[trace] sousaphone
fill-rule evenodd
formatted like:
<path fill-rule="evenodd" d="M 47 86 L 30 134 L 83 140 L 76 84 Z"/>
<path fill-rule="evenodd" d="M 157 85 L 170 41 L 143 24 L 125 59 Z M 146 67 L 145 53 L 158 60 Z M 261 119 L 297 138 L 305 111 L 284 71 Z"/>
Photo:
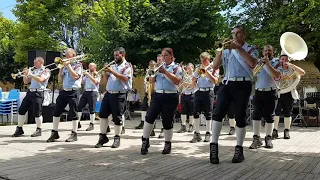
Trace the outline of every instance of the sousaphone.
<path fill-rule="evenodd" d="M 304 59 L 307 55 L 308 54 L 308 50 L 307 46 L 305 42 L 300 36 L 295 33 L 291 32 L 286 32 L 281 35 L 280 42 L 280 43 L 282 50 L 281 55 L 286 54 L 289 58 L 291 60 L 300 60 Z M 296 88 L 296 87 L 299 83 L 300 79 L 300 74 L 293 69 L 290 69 L 291 74 L 286 74 L 291 77 L 289 78 L 291 79 L 283 79 L 279 81 L 280 94 L 283 94 L 291 91 Z"/>

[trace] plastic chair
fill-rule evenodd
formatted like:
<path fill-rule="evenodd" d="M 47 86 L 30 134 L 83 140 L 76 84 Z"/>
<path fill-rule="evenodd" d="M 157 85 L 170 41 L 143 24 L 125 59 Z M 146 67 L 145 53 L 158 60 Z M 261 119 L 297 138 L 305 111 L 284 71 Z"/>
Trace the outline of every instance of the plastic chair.
<path fill-rule="evenodd" d="M 7 100 L 1 100 L 0 103 L 0 114 L 2 117 L 2 124 L 3 122 L 3 116 L 6 115 L 7 117 L 7 123 L 9 119 L 9 114 L 10 116 L 10 121 L 12 125 L 13 121 L 13 114 L 17 114 L 18 109 L 14 107 L 13 101 Z"/>
<path fill-rule="evenodd" d="M 10 90 L 8 97 L 6 100 L 17 101 L 21 100 L 20 99 L 20 90 L 18 89 L 12 89 L 14 90 Z"/>

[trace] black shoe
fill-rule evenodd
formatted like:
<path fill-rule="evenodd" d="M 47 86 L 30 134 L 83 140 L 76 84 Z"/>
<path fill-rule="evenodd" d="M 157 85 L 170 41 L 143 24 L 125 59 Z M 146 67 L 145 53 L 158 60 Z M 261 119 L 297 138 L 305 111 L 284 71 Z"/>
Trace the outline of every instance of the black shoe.
<path fill-rule="evenodd" d="M 215 164 L 219 164 L 219 160 L 218 153 L 219 152 L 218 149 L 218 144 L 216 143 L 210 143 L 210 163 Z"/>
<path fill-rule="evenodd" d="M 153 137 L 155 136 L 154 128 L 151 132 L 150 136 Z"/>
<path fill-rule="evenodd" d="M 104 144 L 109 142 L 109 140 L 107 136 L 105 135 L 107 134 L 101 134 L 100 132 L 99 137 L 99 139 L 97 145 L 96 143 L 95 148 L 101 148 L 103 145 Z"/>
<path fill-rule="evenodd" d="M 78 129 L 80 129 L 82 127 L 80 121 L 78 123 Z"/>
<path fill-rule="evenodd" d="M 87 127 L 86 131 L 90 131 L 94 130 L 94 124 L 92 123 L 90 123 L 88 129 Z"/>
<path fill-rule="evenodd" d="M 194 136 L 193 137 L 191 141 L 190 139 L 190 143 L 194 143 L 202 141 L 202 139 L 200 133 L 198 133 L 194 132 Z"/>
<path fill-rule="evenodd" d="M 164 138 L 163 132 L 163 128 L 162 128 L 158 137 L 159 139 Z"/>
<path fill-rule="evenodd" d="M 273 147 L 272 141 L 272 137 L 269 135 L 265 137 L 265 148 L 267 148 L 272 149 Z"/>
<path fill-rule="evenodd" d="M 187 131 L 186 129 L 186 125 L 182 125 L 181 123 L 181 127 L 180 130 L 177 131 L 177 133 L 183 133 Z"/>
<path fill-rule="evenodd" d="M 189 125 L 188 132 L 193 132 L 193 125 Z"/>
<path fill-rule="evenodd" d="M 125 129 L 123 125 L 122 127 L 121 134 L 125 134 Z"/>
<path fill-rule="evenodd" d="M 273 140 L 278 138 L 279 137 L 278 134 L 278 130 L 274 129 L 273 128 L 272 137 Z"/>
<path fill-rule="evenodd" d="M 162 153 L 163 154 L 170 154 L 171 152 L 171 142 L 169 141 L 165 141 L 165 145 L 163 150 Z"/>
<path fill-rule="evenodd" d="M 118 148 L 120 145 L 120 136 L 116 135 L 115 137 L 114 135 L 114 141 L 111 147 L 112 148 Z"/>
<path fill-rule="evenodd" d="M 13 137 L 18 137 L 24 134 L 23 128 L 22 127 L 18 127 L 17 125 L 16 130 L 12 136 Z"/>
<path fill-rule="evenodd" d="M 52 130 L 52 131 L 51 135 L 47 141 L 48 142 L 54 142 L 55 140 L 60 138 L 59 133 L 58 135 L 58 131 Z"/>
<path fill-rule="evenodd" d="M 244 161 L 243 148 L 242 146 L 238 146 L 238 144 L 235 148 L 235 151 L 234 156 L 232 160 L 232 163 L 240 163 Z"/>
<path fill-rule="evenodd" d="M 235 133 L 235 127 L 230 127 L 229 135 L 234 135 Z"/>
<path fill-rule="evenodd" d="M 256 149 L 261 147 L 262 145 L 262 144 L 260 140 L 260 136 L 254 135 L 253 137 L 253 141 L 249 148 L 250 149 Z"/>
<path fill-rule="evenodd" d="M 289 130 L 290 129 L 285 129 L 284 132 L 284 139 L 290 139 Z"/>
<path fill-rule="evenodd" d="M 73 131 L 72 131 L 70 137 L 68 139 L 67 138 L 65 142 L 73 142 L 78 140 L 77 137 L 77 133 Z"/>
<path fill-rule="evenodd" d="M 42 135 L 42 131 L 41 128 L 37 128 L 35 132 L 30 136 L 33 137 L 37 137 Z"/>
<path fill-rule="evenodd" d="M 146 155 L 148 153 L 148 149 L 150 146 L 149 142 L 149 138 L 143 138 L 142 136 L 142 142 L 141 153 L 142 155 Z"/>
<path fill-rule="evenodd" d="M 144 121 L 141 121 L 139 125 L 134 128 L 136 129 L 143 129 L 144 123 Z"/>
<path fill-rule="evenodd" d="M 206 132 L 204 141 L 202 142 L 210 142 L 210 138 L 211 136 L 210 132 Z"/>

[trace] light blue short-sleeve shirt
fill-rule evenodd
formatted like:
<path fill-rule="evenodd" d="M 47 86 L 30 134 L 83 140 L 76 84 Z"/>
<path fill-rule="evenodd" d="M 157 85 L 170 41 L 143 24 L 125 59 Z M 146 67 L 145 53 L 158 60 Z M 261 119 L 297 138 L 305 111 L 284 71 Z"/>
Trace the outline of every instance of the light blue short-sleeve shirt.
<path fill-rule="evenodd" d="M 39 82 L 33 79 L 32 77 L 31 82 L 31 83 L 29 88 L 32 89 L 46 89 L 47 85 L 48 85 L 48 81 L 50 77 L 51 74 L 49 69 L 45 69 L 43 66 L 42 68 L 36 69 L 30 73 L 32 73 L 32 74 L 38 77 L 42 77 L 46 79 L 44 82 Z"/>
<path fill-rule="evenodd" d="M 198 78 L 198 80 L 196 88 L 214 88 L 215 85 L 210 79 L 207 75 L 204 77 L 199 76 L 198 73 L 198 68 L 194 71 L 193 77 Z M 213 75 L 213 76 L 218 78 L 219 76 L 219 69 L 215 70 L 211 67 L 206 70 Z"/>
<path fill-rule="evenodd" d="M 101 78 L 101 76 L 99 73 L 96 78 L 93 78 L 98 81 L 98 83 L 93 83 L 90 79 L 89 77 L 85 76 L 84 77 L 84 85 L 85 83 L 84 89 L 87 90 L 93 91 L 97 91 L 99 90 L 99 86 Z M 93 77 L 93 76 L 92 72 L 89 72 L 89 74 Z"/>
<path fill-rule="evenodd" d="M 63 67 L 63 73 L 62 71 L 63 79 L 63 88 L 69 89 L 73 88 L 75 89 L 79 89 L 81 88 L 82 74 L 83 76 L 82 70 L 83 72 L 83 67 L 81 63 L 82 62 L 76 62 L 71 64 L 72 69 L 81 77 L 75 80 L 71 75 L 67 67 Z"/>
<path fill-rule="evenodd" d="M 278 84 L 277 84 L 278 82 L 272 77 L 271 73 L 268 68 L 264 65 L 260 72 L 257 75 L 257 80 L 255 84 L 255 88 L 277 88 Z M 270 65 L 275 68 L 278 64 L 279 62 L 279 60 L 275 59 L 273 59 L 270 61 Z"/>
<path fill-rule="evenodd" d="M 239 77 L 243 77 L 252 78 L 252 71 L 253 67 L 252 67 L 246 63 L 246 62 L 241 56 L 238 52 L 238 51 L 234 49 L 230 50 L 226 48 L 223 52 L 223 63 L 225 71 L 225 75 L 224 80 L 226 80 L 229 78 Z M 258 50 L 254 47 L 249 45 L 245 42 L 242 48 L 247 52 L 254 58 L 257 59 L 258 55 Z"/>
<path fill-rule="evenodd" d="M 130 79 L 126 82 L 123 82 L 116 78 L 112 73 L 108 73 L 108 79 L 106 87 L 107 92 L 108 91 L 127 91 L 131 89 L 132 89 L 132 85 L 133 69 L 130 63 L 128 63 L 125 59 L 120 65 L 116 64 L 111 66 L 112 69 L 117 72 L 124 75 Z"/>
<path fill-rule="evenodd" d="M 170 79 L 163 74 L 161 73 L 157 73 L 155 77 L 156 82 L 155 83 L 155 90 L 161 90 L 174 91 L 178 91 L 178 86 L 173 83 Z M 174 74 L 180 78 L 182 78 L 182 71 L 181 67 L 173 62 L 168 66 L 164 65 L 164 68 L 169 72 Z"/>

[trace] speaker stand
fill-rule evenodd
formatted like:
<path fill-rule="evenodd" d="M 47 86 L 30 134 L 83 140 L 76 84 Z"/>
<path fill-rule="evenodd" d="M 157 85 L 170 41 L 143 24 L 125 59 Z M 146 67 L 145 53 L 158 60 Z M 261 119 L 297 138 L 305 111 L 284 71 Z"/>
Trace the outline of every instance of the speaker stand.
<path fill-rule="evenodd" d="M 298 103 L 298 110 L 299 108 L 297 116 L 294 116 L 296 117 L 292 120 L 292 124 L 293 123 L 298 120 L 299 120 L 298 124 L 302 124 L 301 125 L 303 128 L 303 123 L 307 129 L 308 126 L 305 120 L 304 121 L 304 116 L 302 114 L 301 101 L 299 98 Z"/>
<path fill-rule="evenodd" d="M 125 104 L 126 102 L 124 115 L 126 120 L 131 120 L 132 118 L 131 117 L 130 110 L 130 106 L 129 108 L 130 104 L 128 100 L 128 95 L 129 93 L 126 94 L 126 99 Z"/>
<path fill-rule="evenodd" d="M 53 83 L 52 94 L 52 100 L 51 98 L 52 102 L 48 105 L 51 106 L 55 104 L 54 101 L 55 87 L 55 75 L 53 75 L 52 78 Z"/>
<path fill-rule="evenodd" d="M 127 120 L 131 120 L 132 118 L 131 117 L 129 105 L 130 105 L 128 100 L 127 102 L 126 100 L 126 106 L 125 104 L 126 108 L 124 114 L 124 115 L 126 119 Z"/>

